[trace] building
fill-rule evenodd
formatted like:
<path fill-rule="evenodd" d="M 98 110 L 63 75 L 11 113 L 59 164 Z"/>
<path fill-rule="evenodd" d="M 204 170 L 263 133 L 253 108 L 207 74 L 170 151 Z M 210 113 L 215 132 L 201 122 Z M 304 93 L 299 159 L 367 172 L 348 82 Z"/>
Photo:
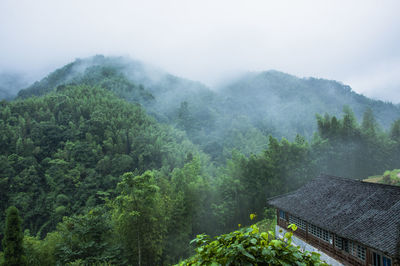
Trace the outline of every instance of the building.
<path fill-rule="evenodd" d="M 296 224 L 298 228 L 294 233 L 295 243 L 305 249 L 318 249 L 322 254 L 321 258 L 326 259 L 328 263 L 339 265 L 373 265 L 386 266 L 399 265 L 400 237 L 400 187 L 388 185 L 372 183 L 325 175 L 321 175 L 306 184 L 298 190 L 269 199 L 267 203 L 277 209 L 277 235 L 286 230 L 289 224 Z"/>

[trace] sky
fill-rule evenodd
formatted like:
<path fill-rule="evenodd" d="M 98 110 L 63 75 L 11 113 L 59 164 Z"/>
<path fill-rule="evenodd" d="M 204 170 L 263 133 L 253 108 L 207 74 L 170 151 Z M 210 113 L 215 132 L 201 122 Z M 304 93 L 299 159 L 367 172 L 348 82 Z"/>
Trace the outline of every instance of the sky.
<path fill-rule="evenodd" d="M 0 0 L 0 71 L 16 71 L 28 73 L 35 79 L 39 79 L 51 71 L 76 59 L 99 54 L 116 56 L 125 55 L 163 69 L 177 76 L 200 81 L 213 88 L 242 73 L 275 69 L 301 77 L 313 77 L 337 80 L 349 85 L 357 92 L 376 99 L 400 103 L 400 0 L 365 0 L 359 1 L 343 0 L 275 0 L 245 0 L 241 1 L 231 0 L 144 0 L 140 1 L 104 0 Z"/>

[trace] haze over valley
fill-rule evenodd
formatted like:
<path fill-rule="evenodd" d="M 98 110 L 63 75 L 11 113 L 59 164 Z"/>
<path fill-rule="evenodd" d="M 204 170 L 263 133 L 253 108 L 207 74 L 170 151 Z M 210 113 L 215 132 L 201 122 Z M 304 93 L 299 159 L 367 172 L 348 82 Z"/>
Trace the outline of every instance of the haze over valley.
<path fill-rule="evenodd" d="M 329 177 L 338 176 L 396 186 L 400 184 L 400 67 L 399 1 L 346 1 L 324 2 L 307 0 L 295 2 L 242 1 L 118 1 L 112 3 L 105 1 L 18 1 L 0 1 L 0 178 L 0 265 L 103 265 L 200 265 L 205 261 L 222 263 L 255 263 L 324 265 L 318 256 L 296 250 L 289 241 L 275 240 L 272 232 L 276 223 L 276 210 L 267 206 L 267 199 L 294 191 L 322 173 Z"/>

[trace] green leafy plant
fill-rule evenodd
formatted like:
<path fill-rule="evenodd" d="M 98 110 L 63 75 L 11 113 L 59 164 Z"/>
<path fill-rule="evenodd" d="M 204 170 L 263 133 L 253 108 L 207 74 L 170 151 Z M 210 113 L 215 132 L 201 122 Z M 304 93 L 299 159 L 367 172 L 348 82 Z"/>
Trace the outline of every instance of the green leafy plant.
<path fill-rule="evenodd" d="M 196 254 L 187 260 L 180 263 L 179 265 L 328 265 L 320 259 L 320 254 L 313 252 L 301 252 L 299 247 L 292 245 L 292 231 L 287 232 L 282 239 L 275 239 L 273 231 L 264 232 L 260 232 L 258 225 L 251 225 L 250 227 L 235 231 L 228 234 L 224 234 L 213 238 L 204 234 L 199 235 L 192 241 L 196 246 Z M 294 231 L 298 228 L 292 223 L 288 228 Z"/>

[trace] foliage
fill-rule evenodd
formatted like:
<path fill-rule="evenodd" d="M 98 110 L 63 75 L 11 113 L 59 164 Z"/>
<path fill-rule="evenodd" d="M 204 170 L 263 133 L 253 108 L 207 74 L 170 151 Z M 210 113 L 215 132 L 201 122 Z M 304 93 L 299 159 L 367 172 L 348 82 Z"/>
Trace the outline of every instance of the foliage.
<path fill-rule="evenodd" d="M 110 221 L 109 213 L 103 208 L 96 207 L 98 208 L 91 209 L 87 214 L 83 215 L 68 217 L 64 217 L 63 222 L 58 224 L 57 228 L 57 232 L 62 240 L 56 246 L 55 254 L 57 262 L 61 264 L 71 263 L 78 260 L 83 264 L 116 263 L 120 261 L 118 257 L 120 254 L 118 246 L 114 245 L 112 237 L 112 227 Z"/>
<path fill-rule="evenodd" d="M 269 134 L 277 138 L 284 137 L 292 141 L 299 133 L 309 141 L 318 128 L 313 117 L 317 113 L 328 113 L 337 117 L 345 104 L 353 109 L 355 118 L 361 119 L 366 110 L 371 110 L 377 117 L 377 122 L 387 129 L 400 115 L 400 108 L 390 103 L 373 100 L 352 91 L 350 87 L 339 82 L 312 78 L 303 79 L 276 71 L 253 73 L 227 83 L 218 90 L 212 90 L 199 83 L 188 81 L 151 68 L 133 60 L 120 57 L 106 57 L 99 55 L 90 58 L 79 59 L 51 73 L 47 77 L 24 90 L 20 91 L 19 98 L 24 98 L 35 95 L 40 96 L 56 90 L 66 90 L 65 85 L 75 84 L 102 87 L 131 102 L 138 103 L 145 107 L 148 113 L 157 118 L 158 122 L 167 123 L 185 131 L 189 139 L 196 144 L 221 166 L 230 155 L 233 148 L 248 156 L 252 153 L 261 153 L 266 147 Z"/>
<path fill-rule="evenodd" d="M 340 176 L 346 176 L 363 179 L 374 174 L 382 172 L 386 169 L 394 169 L 400 162 L 400 157 L 395 155 L 399 150 L 400 146 L 398 141 L 394 141 L 387 133 L 383 132 L 377 124 L 371 110 L 367 110 L 364 116 L 363 121 L 361 126 L 359 126 L 353 114 L 349 108 L 345 108 L 343 118 L 338 120 L 335 116 L 331 117 L 327 114 L 323 117 L 317 115 L 318 127 L 318 134 L 313 142 L 312 153 L 315 154 L 318 165 L 322 166 L 322 172 L 328 173 Z"/>
<path fill-rule="evenodd" d="M 204 234 L 199 235 L 191 242 L 196 244 L 196 255 L 189 259 L 179 264 L 182 265 L 328 265 L 320 260 L 318 253 L 301 252 L 299 247 L 291 245 L 292 232 L 286 232 L 284 240 L 274 239 L 274 232 L 260 232 L 256 225 L 251 225 L 250 227 L 212 238 Z M 296 225 L 290 225 L 289 228 L 296 230 Z"/>
<path fill-rule="evenodd" d="M 113 220 L 115 221 L 117 233 L 122 244 L 129 264 L 148 265 L 153 265 L 160 262 L 164 232 L 166 230 L 164 221 L 165 217 L 161 198 L 158 192 L 159 188 L 155 183 L 154 174 L 147 170 L 143 175 L 136 176 L 131 172 L 126 173 L 122 176 L 122 180 L 118 185 L 117 189 L 121 193 L 111 203 L 113 210 Z"/>
<path fill-rule="evenodd" d="M 395 185 L 400 185 L 400 169 L 395 169 L 391 171 L 385 171 L 383 175 L 383 181 L 387 181 L 384 183 L 388 184 Z"/>
<path fill-rule="evenodd" d="M 291 143 L 284 138 L 280 141 L 270 136 L 267 150 L 263 153 L 258 155 L 253 155 L 248 158 L 236 152 L 232 154 L 232 160 L 227 161 L 227 167 L 221 170 L 218 187 L 219 192 L 217 201 L 214 205 L 215 210 L 219 215 L 219 220 L 225 228 L 233 230 L 239 221 L 245 221 L 249 211 L 254 213 L 261 214 L 264 212 L 265 204 L 265 198 L 275 196 L 292 190 L 298 187 L 312 177 L 314 173 L 313 163 L 309 145 L 302 138 L 298 137 L 296 142 Z"/>
<path fill-rule="evenodd" d="M 234 230 L 239 223 L 250 224 L 246 220 L 249 211 L 257 214 L 256 221 L 272 215 L 265 207 L 265 199 L 294 190 L 321 172 L 347 177 L 362 178 L 396 168 L 400 163 L 400 125 L 399 108 L 390 104 L 370 100 L 351 91 L 349 87 L 333 81 L 298 78 L 278 72 L 251 74 L 226 86 L 219 91 L 211 91 L 200 84 L 155 71 L 150 71 L 140 63 L 121 59 L 98 56 L 88 59 L 78 60 L 52 73 L 44 79 L 21 91 L 17 100 L 0 102 L 0 229 L 5 225 L 4 209 L 12 205 L 18 207 L 23 218 L 22 227 L 27 229 L 23 243 L 29 265 L 110 263 L 119 264 L 172 264 L 194 253 L 188 242 L 199 234 L 217 235 Z M 385 180 L 392 182 L 396 178 L 390 173 Z M 339 116 L 343 103 L 349 104 Z M 314 113 L 328 113 L 317 117 L 315 122 Z"/>
<path fill-rule="evenodd" d="M 57 261 L 56 252 L 57 245 L 63 241 L 59 233 L 57 232 L 51 232 L 46 235 L 45 239 L 41 240 L 37 237 L 34 237 L 27 234 L 24 237 L 24 249 L 26 253 L 28 265 L 47 266 L 56 265 Z"/>
<path fill-rule="evenodd" d="M 364 180 L 364 181 L 378 183 L 386 184 L 391 185 L 395 185 L 399 186 L 400 184 L 400 169 L 395 169 L 393 170 L 388 170 L 383 173 L 383 175 L 379 175 L 370 177 Z"/>
<path fill-rule="evenodd" d="M 208 160 L 185 137 L 183 133 L 168 126 L 159 124 L 153 119 L 146 115 L 142 108 L 119 99 L 105 89 L 82 86 L 72 86 L 40 98 L 32 98 L 2 104 L 0 111 L 0 145 L 1 149 L 0 160 L 0 210 L 2 214 L 8 205 L 15 205 L 20 209 L 24 219 L 24 227 L 35 235 L 39 233 L 41 237 L 54 228 L 63 216 L 74 214 L 104 202 L 101 198 L 102 193 L 112 194 L 121 174 L 137 169 L 141 174 L 148 169 L 162 169 L 168 171 L 183 166 L 187 154 L 193 154 L 204 160 Z M 0 227 L 5 219 L 0 218 Z"/>
<path fill-rule="evenodd" d="M 23 235 L 21 227 L 21 220 L 17 207 L 12 206 L 7 209 L 4 237 L 2 241 L 2 245 L 4 250 L 4 263 L 1 265 L 10 266 L 16 266 L 27 265 L 27 263 L 23 247 Z"/>

